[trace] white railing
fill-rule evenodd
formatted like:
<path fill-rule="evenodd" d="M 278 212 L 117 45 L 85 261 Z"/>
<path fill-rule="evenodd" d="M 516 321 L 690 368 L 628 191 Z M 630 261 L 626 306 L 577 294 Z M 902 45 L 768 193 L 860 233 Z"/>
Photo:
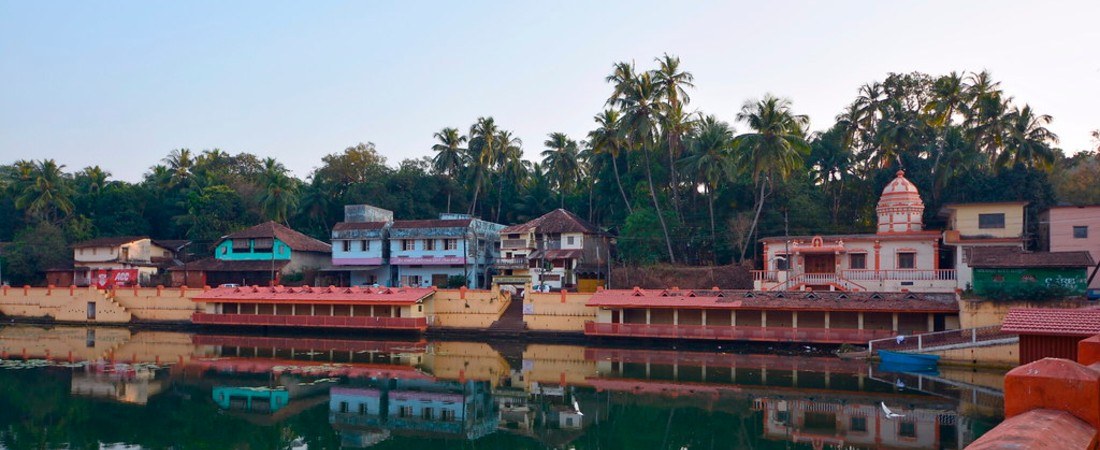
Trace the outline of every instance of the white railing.
<path fill-rule="evenodd" d="M 840 271 L 840 276 L 855 281 L 952 281 L 956 280 L 956 270 L 952 269 L 889 269 L 883 270 L 861 269 L 844 269 Z"/>
<path fill-rule="evenodd" d="M 778 282 L 778 276 L 781 271 L 771 270 L 752 270 L 751 272 L 754 281 Z"/>
<path fill-rule="evenodd" d="M 1000 325 L 983 327 L 951 330 L 925 333 L 907 336 L 903 336 L 903 339 L 889 338 L 872 340 L 868 342 L 868 351 L 873 354 L 876 349 L 898 351 L 911 351 L 920 352 L 949 347 L 963 347 L 976 345 L 980 343 L 987 345 L 1002 342 L 1007 342 L 1018 340 L 1018 336 L 1013 333 L 1002 332 Z"/>

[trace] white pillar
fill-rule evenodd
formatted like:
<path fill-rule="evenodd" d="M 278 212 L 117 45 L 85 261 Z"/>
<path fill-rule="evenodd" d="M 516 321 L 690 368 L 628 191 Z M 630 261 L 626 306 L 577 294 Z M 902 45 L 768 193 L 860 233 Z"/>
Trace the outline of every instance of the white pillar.
<path fill-rule="evenodd" d="M 767 310 L 762 310 L 761 313 L 761 327 L 763 328 L 767 328 Z"/>
<path fill-rule="evenodd" d="M 928 327 L 927 331 L 929 332 L 933 332 L 935 327 L 934 316 L 934 314 L 930 313 L 927 316 Z"/>
<path fill-rule="evenodd" d="M 861 310 L 858 314 L 857 318 L 858 324 L 857 329 L 862 330 L 864 329 L 864 314 Z"/>
<path fill-rule="evenodd" d="M 798 329 L 798 311 L 792 311 L 792 328 Z"/>
<path fill-rule="evenodd" d="M 678 325 L 678 309 L 673 309 L 673 324 L 674 326 Z"/>
<path fill-rule="evenodd" d="M 831 312 L 827 310 L 824 314 L 824 328 L 826 329 L 830 329 L 831 325 Z"/>
<path fill-rule="evenodd" d="M 646 323 L 647 325 L 651 324 L 651 311 L 648 307 L 646 310 Z M 647 376 L 648 374 L 648 368 L 647 370 Z"/>
<path fill-rule="evenodd" d="M 899 313 L 896 312 L 892 313 L 892 331 L 897 332 L 898 330 L 898 325 L 899 321 L 898 318 L 898 314 Z"/>
<path fill-rule="evenodd" d="M 708 310 L 705 309 L 701 310 L 701 325 L 706 326 L 707 324 L 707 311 Z"/>

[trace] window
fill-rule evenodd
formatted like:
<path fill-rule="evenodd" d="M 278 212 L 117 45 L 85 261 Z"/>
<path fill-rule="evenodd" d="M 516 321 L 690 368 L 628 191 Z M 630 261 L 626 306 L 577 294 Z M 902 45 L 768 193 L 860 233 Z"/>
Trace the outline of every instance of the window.
<path fill-rule="evenodd" d="M 360 243 L 361 251 L 369 251 L 370 249 L 370 241 L 366 240 L 361 240 Z"/>
<path fill-rule="evenodd" d="M 411 251 L 415 249 L 415 242 L 414 240 L 404 239 L 406 240 L 401 240 L 402 250 L 405 251 Z"/>
<path fill-rule="evenodd" d="M 907 421 L 903 421 L 899 423 L 899 436 L 909 438 L 916 438 L 916 429 L 915 422 Z"/>
<path fill-rule="evenodd" d="M 458 240 L 456 239 L 446 239 L 445 242 L 445 250 L 457 250 L 458 248 Z"/>
<path fill-rule="evenodd" d="M 231 242 L 234 252 L 241 251 L 247 251 L 251 248 L 249 239 L 232 239 Z"/>
<path fill-rule="evenodd" d="M 435 240 L 430 239 L 426 239 L 425 241 L 424 239 L 424 248 L 425 250 L 430 251 L 435 250 Z"/>
<path fill-rule="evenodd" d="M 899 252 L 897 255 L 897 269 L 915 269 L 915 253 L 909 252 Z"/>
<path fill-rule="evenodd" d="M 789 263 L 787 255 L 777 255 L 775 258 L 776 270 L 784 271 L 789 269 Z"/>
<path fill-rule="evenodd" d="M 867 422 L 866 417 L 852 417 L 850 420 L 850 431 L 863 432 L 867 432 Z"/>
<path fill-rule="evenodd" d="M 1005 213 L 990 213 L 988 214 L 979 214 L 979 229 L 1005 229 Z"/>
<path fill-rule="evenodd" d="M 273 249 L 274 245 L 274 238 L 258 238 L 254 240 L 254 250 L 259 251 L 269 251 Z"/>
<path fill-rule="evenodd" d="M 84 254 L 85 249 L 84 248 L 80 248 L 79 250 L 79 254 L 81 255 L 85 255 Z"/>
<path fill-rule="evenodd" d="M 410 406 L 401 406 L 399 412 L 399 417 L 405 418 L 414 416 L 413 415 L 413 408 Z"/>
<path fill-rule="evenodd" d="M 365 403 L 360 403 L 358 406 L 358 411 L 359 415 L 365 415 L 368 413 L 367 404 Z"/>
<path fill-rule="evenodd" d="M 854 253 L 849 255 L 850 261 L 850 265 L 849 263 L 851 269 L 866 269 L 866 259 L 867 255 L 863 253 Z"/>
<path fill-rule="evenodd" d="M 443 409 L 441 412 L 441 417 L 442 421 L 447 422 L 451 422 L 455 421 L 456 415 L 454 410 L 448 409 Z"/>
<path fill-rule="evenodd" d="M 350 252 L 351 248 L 351 241 L 349 240 L 344 240 L 342 241 L 343 251 L 346 252 Z"/>
<path fill-rule="evenodd" d="M 422 419 L 427 420 L 432 420 L 434 417 L 434 413 L 433 408 L 427 407 L 422 409 Z"/>
<path fill-rule="evenodd" d="M 573 236 L 568 236 L 567 239 L 567 245 L 574 245 L 575 243 L 575 237 Z"/>
<path fill-rule="evenodd" d="M 349 410 L 349 406 L 348 402 L 344 401 L 345 402 L 340 402 L 339 407 L 339 412 L 342 413 L 347 413 Z"/>
<path fill-rule="evenodd" d="M 1073 238 L 1078 239 L 1088 239 L 1088 226 L 1073 226 Z"/>

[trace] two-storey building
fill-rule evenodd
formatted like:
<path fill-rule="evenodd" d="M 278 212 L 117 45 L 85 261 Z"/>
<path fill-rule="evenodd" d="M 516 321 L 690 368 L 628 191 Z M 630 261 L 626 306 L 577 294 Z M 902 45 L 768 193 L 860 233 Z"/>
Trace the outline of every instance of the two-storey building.
<path fill-rule="evenodd" d="M 754 289 L 768 291 L 801 290 L 809 288 L 813 290 L 947 292 L 956 289 L 955 270 L 940 268 L 939 231 L 924 230 L 922 220 L 924 205 L 916 186 L 904 177 L 904 171 L 898 171 L 895 179 L 888 183 L 881 194 L 876 210 L 878 216 L 877 233 L 862 234 L 772 237 L 763 238 L 764 270 L 753 271 Z"/>
<path fill-rule="evenodd" d="M 939 214 L 947 218 L 947 228 L 943 234 L 943 242 L 949 249 L 958 280 L 958 287 L 963 289 L 972 288 L 974 283 L 973 269 L 970 263 L 971 255 L 976 248 L 1001 248 L 1003 252 L 1008 249 L 1023 250 L 1025 243 L 1025 208 L 1028 202 L 995 202 L 952 204 L 944 205 Z"/>
<path fill-rule="evenodd" d="M 1078 251 L 1088 251 L 1097 265 L 1089 268 L 1088 274 L 1091 278 L 1090 289 L 1100 289 L 1100 275 L 1095 274 L 1100 268 L 1100 204 L 1089 206 L 1060 206 L 1052 207 L 1040 214 L 1040 239 L 1042 239 L 1044 249 L 1053 252 Z"/>
<path fill-rule="evenodd" d="M 247 285 L 278 285 L 283 276 L 327 268 L 331 259 L 331 246 L 278 223 L 271 221 L 227 235 L 219 240 L 214 250 L 214 256 L 171 268 L 173 284 L 194 286 L 230 284 Z"/>
<path fill-rule="evenodd" d="M 337 284 L 354 286 L 367 285 L 378 285 L 387 286 L 392 284 L 390 267 L 388 263 L 389 252 L 388 243 L 389 226 L 393 223 L 393 212 L 368 205 L 345 205 L 345 220 L 335 225 L 332 231 L 332 266 L 328 271 L 337 275 L 339 280 Z"/>
<path fill-rule="evenodd" d="M 158 241 L 145 236 L 123 236 L 98 238 L 73 244 L 73 257 L 74 265 L 72 269 L 50 270 L 47 276 L 48 283 L 59 286 L 74 284 L 80 286 L 97 285 L 104 287 L 109 284 L 116 285 L 150 284 L 159 275 L 169 268 L 179 264 L 176 258 L 176 252 L 186 245 L 186 241 Z M 116 283 L 115 278 L 124 278 L 124 282 Z"/>
<path fill-rule="evenodd" d="M 583 292 L 593 292 L 606 281 L 611 248 L 609 235 L 591 223 L 564 209 L 557 209 L 528 222 L 504 228 L 500 233 L 501 257 L 494 265 L 498 275 L 493 279 L 499 284 L 530 284 L 536 287 L 547 287 L 552 289 L 575 288 Z"/>
<path fill-rule="evenodd" d="M 467 287 L 480 289 L 488 286 L 490 266 L 498 254 L 497 242 L 502 225 L 470 217 L 469 215 L 444 213 L 438 220 L 394 220 L 389 229 L 389 262 L 393 284 L 403 286 Z"/>

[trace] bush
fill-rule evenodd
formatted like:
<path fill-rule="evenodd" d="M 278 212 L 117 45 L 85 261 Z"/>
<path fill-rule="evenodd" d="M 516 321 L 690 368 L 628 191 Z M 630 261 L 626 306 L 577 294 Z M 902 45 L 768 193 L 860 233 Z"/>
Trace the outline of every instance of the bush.
<path fill-rule="evenodd" d="M 464 275 L 454 275 L 448 277 L 447 284 L 447 288 L 459 288 L 467 285 L 467 277 Z"/>

